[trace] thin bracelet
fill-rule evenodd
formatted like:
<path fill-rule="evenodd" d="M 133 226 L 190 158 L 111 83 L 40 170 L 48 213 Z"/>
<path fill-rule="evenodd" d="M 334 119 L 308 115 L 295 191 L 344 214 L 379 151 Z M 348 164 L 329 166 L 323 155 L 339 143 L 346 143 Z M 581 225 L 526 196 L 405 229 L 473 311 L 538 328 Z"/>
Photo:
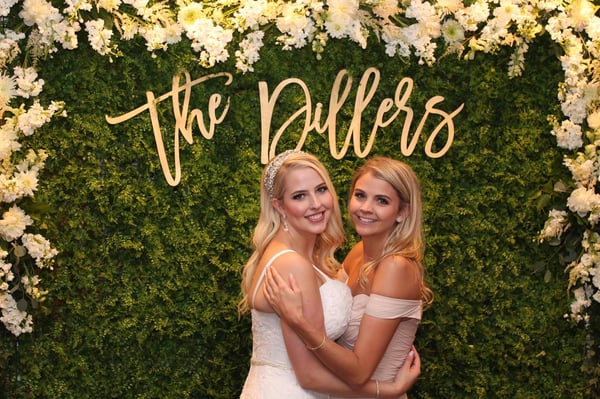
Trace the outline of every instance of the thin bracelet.
<path fill-rule="evenodd" d="M 323 339 L 321 343 L 317 346 L 313 347 L 311 347 L 307 345 L 306 348 L 311 351 L 315 351 L 321 348 L 325 345 L 326 339 L 327 338 L 325 332 L 323 338 Z"/>
<path fill-rule="evenodd" d="M 377 380 L 375 380 L 376 388 L 376 394 L 375 399 L 379 399 L 380 397 L 380 392 L 379 381 Z"/>

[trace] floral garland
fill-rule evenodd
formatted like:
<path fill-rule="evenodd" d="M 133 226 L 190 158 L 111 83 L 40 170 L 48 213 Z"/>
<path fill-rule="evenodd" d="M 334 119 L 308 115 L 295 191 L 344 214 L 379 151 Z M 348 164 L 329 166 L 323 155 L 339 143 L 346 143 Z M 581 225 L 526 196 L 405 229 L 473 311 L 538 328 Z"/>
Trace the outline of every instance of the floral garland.
<path fill-rule="evenodd" d="M 584 227 L 579 237 L 581 252 L 571 264 L 569 287 L 575 297 L 567 317 L 577 321 L 589 321 L 588 310 L 593 301 L 600 302 L 600 234 L 596 231 L 600 217 L 600 194 L 596 194 L 596 185 L 600 172 L 600 19 L 595 15 L 599 7 L 587 0 L 476 0 L 467 6 L 460 0 L 421 1 L 369 0 L 207 0 L 203 2 L 180 0 L 175 2 L 144 0 L 66 0 L 61 10 L 46 0 L 1 0 L 0 11 L 3 23 L 0 29 L 0 105 L 2 120 L 0 128 L 0 198 L 5 210 L 0 223 L 0 235 L 3 240 L 0 253 L 0 319 L 11 333 L 18 335 L 32 330 L 32 317 L 27 312 L 27 300 L 33 304 L 43 299 L 45 292 L 39 288 L 34 268 L 51 267 L 51 261 L 57 252 L 41 235 L 24 232 L 34 221 L 15 203 L 24 197 L 33 196 L 46 155 L 42 150 L 20 155 L 21 141 L 56 116 L 64 114 L 64 103 L 54 102 L 44 109 L 36 99 L 44 86 L 34 66 L 40 57 L 77 48 L 80 40 L 86 40 L 96 52 L 111 58 L 123 56 L 118 43 L 142 37 L 149 52 L 167 51 L 170 45 L 187 39 L 201 66 L 209 68 L 234 56 L 239 73 L 252 72 L 254 63 L 259 60 L 265 32 L 269 27 L 282 51 L 310 46 L 319 59 L 331 38 L 350 40 L 364 49 L 374 35 L 384 44 L 386 54 L 391 57 L 416 58 L 421 65 L 433 65 L 440 56 L 451 54 L 470 61 L 478 52 L 494 54 L 502 48 L 514 49 L 507 67 L 510 78 L 522 75 L 529 44 L 546 33 L 564 50 L 560 60 L 566 78 L 557 89 L 565 120 L 551 119 L 558 146 L 570 151 L 564 162 L 573 175 L 572 191 L 562 210 L 553 209 L 538 237 L 539 241 L 558 243 L 575 224 Z M 28 100 L 16 107 L 11 106 L 19 97 Z"/>

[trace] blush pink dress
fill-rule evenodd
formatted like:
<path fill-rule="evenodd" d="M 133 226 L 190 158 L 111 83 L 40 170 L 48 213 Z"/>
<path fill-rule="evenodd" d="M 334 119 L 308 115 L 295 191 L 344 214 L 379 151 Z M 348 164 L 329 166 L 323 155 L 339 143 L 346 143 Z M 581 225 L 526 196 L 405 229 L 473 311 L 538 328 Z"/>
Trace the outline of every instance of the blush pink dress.
<path fill-rule="evenodd" d="M 395 332 L 385 353 L 371 378 L 381 381 L 393 381 L 399 368 L 403 365 L 408 354 L 411 349 L 422 314 L 422 300 L 411 300 L 392 298 L 374 294 L 369 295 L 360 294 L 353 297 L 350 321 L 346 330 L 337 342 L 346 348 L 353 349 L 358 336 L 360 324 L 364 314 L 383 319 L 409 318 L 408 320 L 402 321 Z M 405 394 L 402 398 L 406 398 Z"/>

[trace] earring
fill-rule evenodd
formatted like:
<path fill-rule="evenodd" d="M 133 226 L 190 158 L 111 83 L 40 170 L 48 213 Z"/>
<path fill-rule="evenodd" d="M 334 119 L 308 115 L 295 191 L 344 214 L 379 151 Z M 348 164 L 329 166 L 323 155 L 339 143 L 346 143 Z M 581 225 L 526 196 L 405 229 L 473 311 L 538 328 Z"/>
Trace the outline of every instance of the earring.
<path fill-rule="evenodd" d="M 397 217 L 396 220 L 397 223 L 399 223 L 403 220 L 402 219 L 401 217 Z"/>
<path fill-rule="evenodd" d="M 286 214 L 283 214 L 282 216 L 283 230 L 286 232 L 290 231 L 287 223 L 287 218 Z"/>

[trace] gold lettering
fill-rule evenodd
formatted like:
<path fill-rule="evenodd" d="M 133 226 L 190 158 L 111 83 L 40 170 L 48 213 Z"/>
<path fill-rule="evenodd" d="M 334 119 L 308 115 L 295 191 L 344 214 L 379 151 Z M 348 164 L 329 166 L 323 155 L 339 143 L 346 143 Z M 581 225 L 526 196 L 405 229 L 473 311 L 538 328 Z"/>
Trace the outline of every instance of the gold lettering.
<path fill-rule="evenodd" d="M 334 159 L 341 159 L 346 155 L 352 139 L 355 154 L 361 158 L 368 156 L 373 149 L 378 129 L 390 126 L 402 112 L 405 116 L 400 135 L 400 151 L 405 157 L 413 154 L 428 118 L 433 115 L 441 118 L 427 139 L 424 150 L 429 158 L 438 158 L 446 154 L 454 140 L 454 117 L 462 111 L 464 103 L 450 113 L 436 107 L 445 99 L 441 96 L 434 96 L 427 101 L 424 113 L 411 138 L 414 110 L 408 105 L 414 86 L 413 80 L 407 77 L 402 78 L 396 87 L 392 98 L 383 98 L 377 106 L 377 112 L 363 149 L 361 137 L 363 113 L 371 103 L 378 89 L 381 77 L 378 69 L 371 67 L 364 71 L 358 85 L 354 102 L 352 118 L 342 144 L 338 150 L 337 116 L 343 109 L 352 89 L 353 79 L 345 69 L 338 72 L 331 88 L 327 118 L 322 125 L 323 103 L 317 102 L 313 110 L 311 94 L 306 84 L 298 78 L 288 78 L 279 83 L 270 95 L 267 82 L 262 81 L 258 83 L 261 125 L 261 163 L 265 164 L 276 155 L 277 145 L 285 131 L 296 121 L 303 122 L 302 132 L 294 148 L 301 150 L 309 133 L 327 134 L 330 153 Z M 172 77 L 172 90 L 156 98 L 152 91 L 146 92 L 146 104 L 117 117 L 105 116 L 109 124 L 121 123 L 147 111 L 151 122 L 161 167 L 168 184 L 176 186 L 181 180 L 180 152 L 180 134 L 188 144 L 193 144 L 193 130 L 196 126 L 203 137 L 208 140 L 214 137 L 216 126 L 223 122 L 229 110 L 230 98 L 223 102 L 223 97 L 216 93 L 210 94 L 205 110 L 195 109 L 190 110 L 192 87 L 216 78 L 225 78 L 225 86 L 233 82 L 233 75 L 225 72 L 208 75 L 192 80 L 186 71 L 184 84 L 180 86 L 180 75 Z M 291 114 L 276 130 L 272 140 L 270 134 L 273 122 L 273 117 L 282 92 L 295 87 L 302 91 L 304 103 Z M 173 150 L 174 174 L 171 173 L 156 105 L 171 98 L 174 121 Z M 447 138 L 438 151 L 434 149 L 438 136 L 447 128 Z"/>
<path fill-rule="evenodd" d="M 156 98 L 152 91 L 146 92 L 147 103 L 129 112 L 117 117 L 106 116 L 107 123 L 117 124 L 128 120 L 148 110 L 152 126 L 161 167 L 168 184 L 175 186 L 179 183 L 181 176 L 179 141 L 180 132 L 189 145 L 193 143 L 192 127 L 195 122 L 204 138 L 209 139 L 213 138 L 215 126 L 222 123 L 229 109 L 230 101 L 228 97 L 220 115 L 216 115 L 221 103 L 221 95 L 213 93 L 209 98 L 207 113 L 209 121 L 209 127 L 205 127 L 202 111 L 197 109 L 189 110 L 191 91 L 194 86 L 212 79 L 223 77 L 227 78 L 225 85 L 231 84 L 233 80 L 232 74 L 226 72 L 207 75 L 192 81 L 188 72 L 185 72 L 185 85 L 179 86 L 180 78 L 178 74 L 172 78 L 172 90 Z M 173 113 L 175 121 L 173 141 L 174 145 L 173 150 L 175 177 L 171 173 L 168 162 L 156 106 L 163 101 L 170 98 L 172 101 Z M 180 108 L 179 94 L 182 90 L 184 94 L 182 106 Z"/>
<path fill-rule="evenodd" d="M 334 159 L 341 159 L 346 154 L 351 138 L 351 132 L 349 131 L 345 138 L 344 143 L 339 152 L 337 150 L 336 118 L 338 113 L 342 108 L 350 93 L 352 85 L 352 79 L 346 70 L 341 70 L 337 75 L 330 94 L 329 114 L 325 126 L 328 131 L 328 136 L 330 151 L 330 153 Z M 346 78 L 342 94 L 339 96 L 340 88 L 345 77 Z"/>
<path fill-rule="evenodd" d="M 457 109 L 450 114 L 436 109 L 433 106 L 439 102 L 443 101 L 445 97 L 435 96 L 428 101 L 426 105 L 427 112 L 434 114 L 443 116 L 443 120 L 433 131 L 426 142 L 425 149 L 426 155 L 431 158 L 439 158 L 446 154 L 452 144 L 454 136 L 454 128 L 453 117 L 457 115 L 464 107 L 464 103 L 460 105 Z M 448 136 L 446 144 L 441 150 L 436 153 L 432 152 L 433 143 L 438 134 L 445 125 L 448 125 Z"/>
<path fill-rule="evenodd" d="M 259 82 L 259 94 L 261 114 L 261 162 L 265 164 L 276 155 L 276 146 L 282 134 L 289 125 L 305 112 L 305 122 L 302 135 L 295 149 L 300 149 L 304 143 L 308 132 L 311 130 L 310 124 L 311 114 L 311 100 L 310 93 L 306 85 L 302 80 L 295 78 L 291 78 L 283 81 L 276 87 L 270 99 L 268 93 L 268 87 L 266 82 Z M 304 94 L 306 103 L 284 122 L 278 130 L 269 144 L 269 133 L 272 121 L 274 106 L 282 90 L 292 84 L 297 84 L 302 90 Z"/>

